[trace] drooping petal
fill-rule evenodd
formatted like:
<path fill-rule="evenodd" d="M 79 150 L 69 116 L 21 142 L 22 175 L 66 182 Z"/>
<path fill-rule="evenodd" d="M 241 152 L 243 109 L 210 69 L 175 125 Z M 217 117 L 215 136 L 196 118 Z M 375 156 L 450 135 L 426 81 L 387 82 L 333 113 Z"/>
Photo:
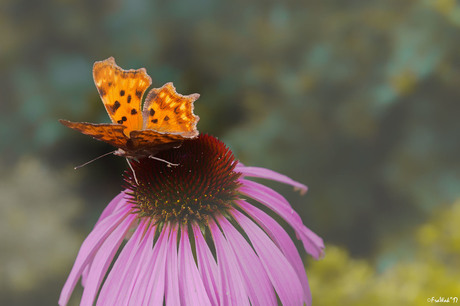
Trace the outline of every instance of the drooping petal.
<path fill-rule="evenodd" d="M 240 183 L 244 186 L 255 189 L 277 200 L 277 205 L 279 205 L 284 209 L 289 210 L 289 211 L 293 209 L 289 202 L 280 194 L 274 190 L 266 186 L 253 181 L 248 180 L 244 179 L 240 179 Z M 300 216 L 296 215 L 292 217 L 296 219 L 296 221 L 301 222 L 301 220 Z"/>
<path fill-rule="evenodd" d="M 98 223 L 109 215 L 110 215 L 123 205 L 125 205 L 127 201 L 127 196 L 125 192 L 126 191 L 122 191 L 114 198 L 111 201 L 106 207 L 101 214 L 96 224 Z"/>
<path fill-rule="evenodd" d="M 245 283 L 245 287 L 252 305 L 277 305 L 277 300 L 269 278 L 260 260 L 252 248 L 242 235 L 235 229 L 225 217 L 221 216 L 217 218 L 217 220 L 235 254 L 238 261 L 243 278 Z"/>
<path fill-rule="evenodd" d="M 155 246 L 155 254 L 159 254 L 155 258 L 152 272 L 150 273 L 150 277 L 147 288 L 147 296 L 142 303 L 142 305 L 162 305 L 164 300 L 165 292 L 164 290 L 165 286 L 165 277 L 166 273 L 165 271 L 166 267 L 167 249 L 168 233 L 163 234 L 165 235 L 160 234 L 160 237 Z"/>
<path fill-rule="evenodd" d="M 188 235 L 187 226 L 183 226 L 181 229 L 181 235 L 179 245 L 179 256 L 178 261 L 179 265 L 179 282 L 181 305 L 212 305 L 207 295 L 204 285 L 197 267 L 194 260 Z"/>
<path fill-rule="evenodd" d="M 65 284 L 61 292 L 59 301 L 59 305 L 66 305 L 75 286 L 83 270 L 91 259 L 92 260 L 95 253 L 101 245 L 114 229 L 130 214 L 130 210 L 119 210 L 117 213 L 109 216 L 97 224 L 82 244 L 73 267 Z"/>
<path fill-rule="evenodd" d="M 302 242 L 306 251 L 317 259 L 323 254 L 324 244 L 322 239 L 313 232 L 304 226 L 300 217 L 290 206 L 286 200 L 280 195 L 271 189 L 258 183 L 246 180 L 242 186 L 240 186 L 239 191 L 266 206 L 282 217 L 295 231 L 297 236 Z M 276 197 L 272 195 L 276 193 Z"/>
<path fill-rule="evenodd" d="M 304 301 L 307 306 L 311 305 L 311 295 L 307 277 L 304 266 L 296 247 L 289 236 L 278 222 L 261 210 L 243 200 L 240 200 L 236 202 L 247 214 L 255 220 L 258 224 L 270 237 L 283 253 L 295 270 L 301 282 L 304 289 Z"/>
<path fill-rule="evenodd" d="M 305 194 L 309 188 L 307 186 L 296 181 L 284 175 L 268 169 L 259 167 L 245 167 L 239 162 L 235 168 L 235 172 L 240 172 L 245 176 L 262 178 L 272 180 L 291 185 L 300 190 L 301 194 Z"/>
<path fill-rule="evenodd" d="M 166 301 L 166 305 L 180 305 L 179 293 L 178 268 L 177 247 L 177 243 L 178 225 L 176 224 L 164 229 L 170 233 L 168 244 L 168 254 L 166 264 L 166 284 L 165 291 Z"/>
<path fill-rule="evenodd" d="M 233 210 L 232 214 L 248 236 L 266 271 L 281 301 L 282 305 L 301 305 L 303 300 L 303 289 L 294 269 L 280 250 L 272 241 L 265 232 L 249 219 L 237 210 Z"/>
<path fill-rule="evenodd" d="M 136 269 L 135 276 L 129 287 L 129 298 L 124 301 L 123 305 L 162 305 L 164 298 L 165 276 L 165 269 L 167 246 L 169 232 L 165 230 L 161 232 L 157 242 L 153 246 L 155 231 L 155 227 L 150 227 L 145 236 L 145 244 L 142 246 L 144 250 Z"/>
<path fill-rule="evenodd" d="M 214 221 L 209 222 L 211 232 L 216 249 L 217 257 L 217 261 L 221 287 L 218 291 L 221 291 L 219 305 L 250 305 L 247 293 L 243 285 L 244 281 L 237 260 L 236 255 L 227 241 Z"/>
<path fill-rule="evenodd" d="M 126 207 L 124 207 L 127 203 L 125 191 L 123 191 L 114 198 L 106 207 L 97 221 L 95 225 L 99 223 L 108 216 L 114 214 L 118 209 L 122 209 Z M 87 276 L 91 267 L 92 261 L 93 260 L 90 260 L 85 268 L 82 273 L 82 278 L 81 282 L 83 286 L 84 287 L 86 283 Z"/>
<path fill-rule="evenodd" d="M 199 226 L 196 224 L 192 225 L 194 234 L 196 249 L 196 253 L 199 271 L 204 285 L 209 298 L 210 298 L 212 305 L 217 305 L 219 300 L 223 300 L 223 298 L 218 296 L 223 293 L 219 290 L 221 286 L 218 275 L 218 268 L 214 258 L 209 247 L 204 238 Z"/>
<path fill-rule="evenodd" d="M 119 296 L 124 296 L 127 291 L 127 284 L 132 279 L 142 248 L 140 248 L 142 240 L 146 227 L 146 222 L 141 222 L 132 236 L 124 247 L 114 264 L 102 288 L 96 305 L 114 305 L 116 301 L 118 301 Z"/>
<path fill-rule="evenodd" d="M 126 217 L 113 231 L 107 238 L 95 255 L 86 282 L 86 286 L 84 289 L 81 302 L 82 305 L 92 305 L 97 294 L 101 283 L 111 263 L 113 258 L 122 242 L 125 237 L 126 233 L 136 218 L 136 216 L 131 214 Z"/>

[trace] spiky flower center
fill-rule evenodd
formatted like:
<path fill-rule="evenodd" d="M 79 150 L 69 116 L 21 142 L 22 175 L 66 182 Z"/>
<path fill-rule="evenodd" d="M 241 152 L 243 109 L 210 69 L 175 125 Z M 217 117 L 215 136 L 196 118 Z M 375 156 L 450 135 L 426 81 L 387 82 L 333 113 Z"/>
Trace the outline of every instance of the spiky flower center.
<path fill-rule="evenodd" d="M 233 201 L 237 198 L 238 179 L 241 174 L 234 171 L 236 161 L 232 153 L 224 144 L 216 138 L 208 135 L 201 135 L 196 139 L 184 141 L 181 147 L 163 151 L 155 156 L 178 165 L 172 166 L 154 159 L 146 158 L 137 161 L 130 161 L 136 176 L 135 178 L 131 170 L 126 171 L 125 180 L 130 190 L 131 201 L 135 206 L 135 212 L 141 217 L 151 218 L 154 223 L 172 221 L 186 223 L 193 220 L 206 223 L 209 217 L 217 213 L 224 214 L 233 205 Z"/>

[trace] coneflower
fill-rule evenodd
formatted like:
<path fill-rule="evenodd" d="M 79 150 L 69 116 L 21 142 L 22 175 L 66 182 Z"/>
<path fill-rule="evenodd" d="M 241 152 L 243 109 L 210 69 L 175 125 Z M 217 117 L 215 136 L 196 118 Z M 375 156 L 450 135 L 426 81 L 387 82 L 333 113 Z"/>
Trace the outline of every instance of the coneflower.
<path fill-rule="evenodd" d="M 106 208 L 92 231 L 83 243 L 73 267 L 61 293 L 59 304 L 66 305 L 73 290 L 81 276 L 84 289 L 80 305 L 221 305 L 291 305 L 311 305 L 311 297 L 303 262 L 293 242 L 281 225 L 260 208 L 264 206 L 278 215 L 292 227 L 308 253 L 317 258 L 321 256 L 324 247 L 322 239 L 304 226 L 300 218 L 284 197 L 267 187 L 246 178 L 253 177 L 269 179 L 289 184 L 306 193 L 307 187 L 285 176 L 264 168 L 247 167 L 238 162 L 225 144 L 212 136 L 201 135 L 195 139 L 185 141 L 181 147 L 160 152 L 157 157 L 179 165 L 174 167 L 160 161 L 147 158 L 130 162 L 135 174 L 136 180 L 130 166 L 125 175 L 126 189 L 113 199 Z"/>

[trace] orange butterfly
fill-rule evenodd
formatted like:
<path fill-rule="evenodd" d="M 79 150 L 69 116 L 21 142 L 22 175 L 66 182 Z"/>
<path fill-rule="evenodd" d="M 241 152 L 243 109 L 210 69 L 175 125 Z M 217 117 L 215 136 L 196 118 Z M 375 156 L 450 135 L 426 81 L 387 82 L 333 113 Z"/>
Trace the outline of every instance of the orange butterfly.
<path fill-rule="evenodd" d="M 72 122 L 65 120 L 58 120 L 64 125 L 112 145 L 118 148 L 113 154 L 129 158 L 151 157 L 161 150 L 180 146 L 183 140 L 198 137 L 198 131 L 196 127 L 199 117 L 193 114 L 194 102 L 199 98 L 199 94 L 193 94 L 185 96 L 177 93 L 172 83 L 168 83 L 160 88 L 153 88 L 148 94 L 141 112 L 141 101 L 145 91 L 151 84 L 151 79 L 144 68 L 139 69 L 124 70 L 115 64 L 115 58 L 111 57 L 103 61 L 95 62 L 93 69 L 93 78 L 107 112 L 113 123 L 109 124 L 97 124 L 82 122 Z"/>

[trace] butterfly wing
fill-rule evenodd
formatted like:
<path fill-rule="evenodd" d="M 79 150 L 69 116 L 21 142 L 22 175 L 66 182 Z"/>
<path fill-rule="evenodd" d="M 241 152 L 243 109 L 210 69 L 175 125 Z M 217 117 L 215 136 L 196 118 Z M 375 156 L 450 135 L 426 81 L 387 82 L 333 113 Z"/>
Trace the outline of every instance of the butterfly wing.
<path fill-rule="evenodd" d="M 180 134 L 161 133 L 153 130 L 142 130 L 140 131 L 132 131 L 130 134 L 130 139 L 132 147 L 136 149 L 131 152 L 135 152 L 139 155 L 155 155 L 157 152 L 175 147 L 179 147 L 185 138 Z"/>
<path fill-rule="evenodd" d="M 143 107 L 143 129 L 148 130 L 153 130 L 162 133 L 176 134 L 172 137 L 193 138 L 199 135 L 196 127 L 199 117 L 193 114 L 194 102 L 199 98 L 199 94 L 193 94 L 185 96 L 177 93 L 175 88 L 171 82 L 160 88 L 153 88 L 148 94 Z"/>
<path fill-rule="evenodd" d="M 111 57 L 103 61 L 95 62 L 93 69 L 93 78 L 107 112 L 113 123 L 126 126 L 124 133 L 128 136 L 130 131 L 142 129 L 143 120 L 141 113 L 141 101 L 145 91 L 151 84 L 151 79 L 144 68 L 125 70 L 116 65 L 114 58 Z"/>
<path fill-rule="evenodd" d="M 179 146 L 183 140 L 198 136 L 198 131 L 196 127 L 199 117 L 193 114 L 193 102 L 199 98 L 199 94 L 184 96 L 177 93 L 172 83 L 167 83 L 163 87 L 151 90 L 146 99 L 142 113 L 140 106 L 145 90 L 151 85 L 151 79 L 144 68 L 135 70 L 124 70 L 117 66 L 114 59 L 111 57 L 106 60 L 94 63 L 93 75 L 96 86 L 113 124 L 97 124 L 72 122 L 65 120 L 59 120 L 62 124 L 94 138 L 103 141 L 121 149 L 120 155 L 133 158 L 149 156 L 161 150 Z"/>
<path fill-rule="evenodd" d="M 128 142 L 128 137 L 124 134 L 125 126 L 113 124 L 96 124 L 80 122 L 72 122 L 65 120 L 60 119 L 59 122 L 68 127 L 78 131 L 84 134 L 91 136 L 96 139 L 103 141 L 111 145 L 124 150 L 127 150 Z"/>

